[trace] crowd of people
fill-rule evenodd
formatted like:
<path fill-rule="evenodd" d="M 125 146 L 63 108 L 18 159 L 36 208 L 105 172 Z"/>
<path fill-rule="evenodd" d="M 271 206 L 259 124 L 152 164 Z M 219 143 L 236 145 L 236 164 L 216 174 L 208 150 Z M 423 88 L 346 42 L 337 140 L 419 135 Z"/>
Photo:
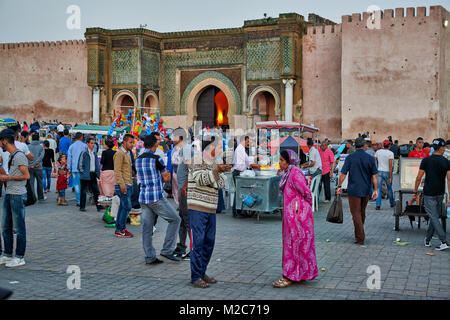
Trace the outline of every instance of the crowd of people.
<path fill-rule="evenodd" d="M 202 139 L 193 139 L 181 128 L 174 131 L 171 137 L 163 137 L 157 132 L 141 135 L 138 139 L 130 134 L 125 134 L 117 147 L 110 136 L 104 142 L 100 160 L 98 155 L 100 147 L 94 136 L 77 133 L 72 137 L 62 124 L 49 132 L 45 141 L 41 144 L 36 127 L 28 128 L 27 123 L 3 130 L 0 134 L 1 158 L 0 180 L 5 189 L 2 224 L 3 243 L 0 247 L 0 263 L 10 267 L 23 266 L 26 246 L 25 207 L 48 198 L 44 195 L 51 191 L 52 176 L 56 178 L 57 205 L 68 206 L 66 190 L 72 188 L 78 210 L 85 213 L 88 209 L 87 193 L 91 194 L 98 212 L 106 209 L 99 203 L 99 196 L 118 197 L 120 202 L 115 222 L 114 236 L 121 238 L 134 238 L 126 227 L 131 208 L 142 208 L 142 238 L 146 264 L 152 265 L 164 263 L 157 255 L 153 243 L 153 236 L 158 217 L 168 221 L 168 226 L 160 256 L 175 262 L 190 260 L 192 286 L 206 288 L 218 281 L 205 273 L 215 246 L 216 214 L 225 209 L 223 190 L 227 181 L 225 172 L 232 172 L 233 180 L 243 172 L 255 167 L 255 161 L 263 161 L 267 151 L 267 144 L 261 143 L 255 156 L 249 154 L 251 135 L 245 135 L 235 141 L 232 163 L 224 164 L 224 140 L 222 135 L 212 132 L 204 132 Z M 307 169 L 312 178 L 320 175 L 326 203 L 331 201 L 331 182 L 336 166 L 335 155 L 326 139 L 317 149 L 312 139 L 307 140 L 308 158 L 302 151 L 298 154 L 291 150 L 281 150 L 279 163 L 281 176 L 279 188 L 283 196 L 283 278 L 273 283 L 273 287 L 284 288 L 295 282 L 311 280 L 318 276 L 314 239 L 314 222 L 312 208 L 312 195 L 308 181 L 301 169 Z M 365 242 L 364 225 L 366 207 L 370 197 L 376 201 L 376 209 L 380 211 L 382 199 L 382 183 L 386 184 L 390 205 L 394 205 L 392 181 L 400 157 L 398 143 L 388 139 L 381 144 L 370 142 L 365 135 L 349 142 L 343 152 L 349 154 L 342 169 L 336 193 L 341 194 L 343 181 L 349 175 L 347 192 L 355 229 L 355 242 L 361 245 Z M 426 149 L 423 139 L 419 138 L 409 156 L 424 158 L 419 175 L 426 173 L 424 197 L 431 223 L 425 244 L 429 245 L 435 231 L 441 240 L 440 250 L 448 249 L 448 245 L 435 209 L 445 192 L 445 177 L 450 182 L 450 162 L 443 157 L 450 152 L 450 143 L 439 139 L 433 141 L 431 153 Z M 13 220 L 18 242 L 13 256 Z M 243 214 L 236 207 L 236 196 L 231 210 L 235 216 Z M 176 206 L 167 200 L 172 197 Z"/>

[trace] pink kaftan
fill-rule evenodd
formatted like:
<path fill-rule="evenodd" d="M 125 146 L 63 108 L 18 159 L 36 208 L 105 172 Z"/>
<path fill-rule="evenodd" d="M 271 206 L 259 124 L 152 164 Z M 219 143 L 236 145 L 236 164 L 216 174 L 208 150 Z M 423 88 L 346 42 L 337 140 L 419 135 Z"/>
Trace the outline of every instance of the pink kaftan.
<path fill-rule="evenodd" d="M 315 249 L 314 225 L 312 207 L 312 197 L 304 176 L 300 169 L 294 167 L 291 171 L 286 183 L 283 195 L 284 196 L 282 229 L 283 237 L 283 276 L 293 281 L 311 280 L 318 276 L 318 272 Z M 298 209 L 296 212 L 296 202 Z"/>

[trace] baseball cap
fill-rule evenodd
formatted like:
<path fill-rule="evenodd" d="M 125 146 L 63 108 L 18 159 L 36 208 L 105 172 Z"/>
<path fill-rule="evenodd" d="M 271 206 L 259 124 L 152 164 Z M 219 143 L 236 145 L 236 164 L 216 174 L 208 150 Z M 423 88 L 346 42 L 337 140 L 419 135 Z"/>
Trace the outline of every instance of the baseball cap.
<path fill-rule="evenodd" d="M 446 144 L 445 140 L 441 138 L 438 138 L 433 140 L 433 148 L 436 150 L 440 148 L 441 147 L 445 146 Z"/>
<path fill-rule="evenodd" d="M 388 140 L 384 140 L 383 143 L 384 146 L 386 146 L 390 145 L 390 141 Z"/>

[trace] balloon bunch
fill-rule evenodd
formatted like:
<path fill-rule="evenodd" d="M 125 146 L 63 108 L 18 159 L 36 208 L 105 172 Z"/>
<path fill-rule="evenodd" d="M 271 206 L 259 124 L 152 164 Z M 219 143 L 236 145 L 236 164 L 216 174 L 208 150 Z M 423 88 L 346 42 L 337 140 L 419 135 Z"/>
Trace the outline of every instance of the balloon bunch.
<path fill-rule="evenodd" d="M 143 116 L 138 108 L 130 109 L 126 116 L 122 111 L 116 112 L 117 108 L 113 108 L 113 120 L 110 128 L 108 132 L 108 135 L 112 136 L 116 128 L 120 128 L 124 126 L 129 126 L 131 129 L 131 134 L 136 137 L 140 135 L 144 129 L 148 136 L 152 132 L 159 132 L 161 135 L 166 136 L 166 130 L 165 126 L 167 123 L 160 116 L 159 111 L 155 114 L 150 114 L 144 113 Z M 133 116 L 135 116 L 136 121 L 133 127 Z"/>

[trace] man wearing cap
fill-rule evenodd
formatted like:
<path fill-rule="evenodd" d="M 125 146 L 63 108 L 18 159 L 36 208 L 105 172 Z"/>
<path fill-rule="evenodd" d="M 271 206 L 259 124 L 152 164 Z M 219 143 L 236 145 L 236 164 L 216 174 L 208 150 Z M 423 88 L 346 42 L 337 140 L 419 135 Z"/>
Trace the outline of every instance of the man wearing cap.
<path fill-rule="evenodd" d="M 418 202 L 419 195 L 417 191 L 424 175 L 425 175 L 425 182 L 423 190 L 424 198 L 424 204 L 426 212 L 430 219 L 430 223 L 425 240 L 425 247 L 431 247 L 431 241 L 435 231 L 441 241 L 441 245 L 435 249 L 441 251 L 450 248 L 447 241 L 445 232 L 439 220 L 443 211 L 443 203 L 445 191 L 445 178 L 447 178 L 448 191 L 450 194 L 450 161 L 443 157 L 446 143 L 444 139 L 438 138 L 433 141 L 434 154 L 433 155 L 422 160 L 417 178 L 416 179 L 414 192 Z M 449 198 L 446 205 L 450 205 L 450 200 Z"/>
<path fill-rule="evenodd" d="M 378 175 L 379 179 L 378 188 L 378 195 L 376 203 L 376 210 L 381 210 L 382 194 L 382 189 L 383 179 L 385 182 L 387 187 L 391 208 L 395 206 L 392 187 L 392 182 L 393 164 L 394 156 L 393 152 L 389 150 L 390 144 L 390 140 L 384 140 L 383 145 L 384 148 L 379 150 L 375 153 L 375 159 L 378 163 Z"/>

